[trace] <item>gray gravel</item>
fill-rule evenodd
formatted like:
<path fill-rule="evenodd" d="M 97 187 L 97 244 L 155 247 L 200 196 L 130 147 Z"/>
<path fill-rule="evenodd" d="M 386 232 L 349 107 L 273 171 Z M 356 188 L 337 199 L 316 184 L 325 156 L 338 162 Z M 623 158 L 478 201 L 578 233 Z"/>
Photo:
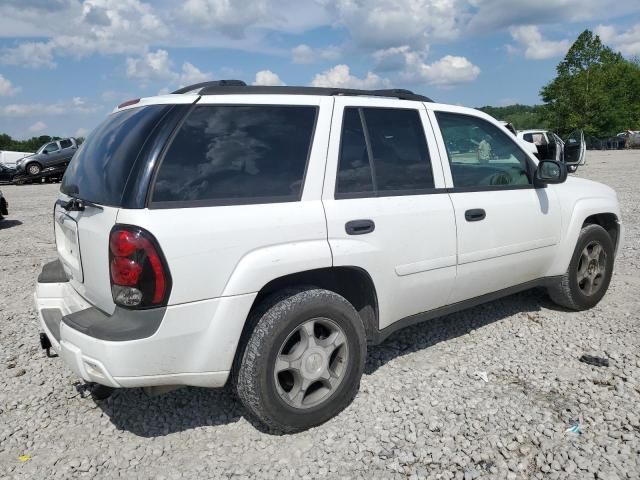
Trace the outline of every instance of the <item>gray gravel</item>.
<path fill-rule="evenodd" d="M 106 401 L 93 401 L 57 358 L 47 359 L 37 344 L 38 326 L 32 302 L 34 283 L 41 264 L 53 257 L 51 211 L 58 185 L 1 186 L 10 203 L 11 214 L 0 226 L 0 478 L 124 477 L 129 478 L 231 477 L 238 478 L 431 478 L 454 479 L 495 478 L 559 478 L 640 479 L 640 152 L 588 152 L 588 166 L 579 170 L 579 175 L 603 181 L 617 189 L 626 223 L 626 240 L 610 290 L 598 307 L 583 313 L 558 312 L 541 290 L 523 293 L 397 333 L 384 344 L 371 349 L 361 389 L 353 404 L 335 419 L 302 434 L 277 437 L 262 432 L 244 418 L 242 408 L 229 391 L 188 388 L 149 399 L 139 390 L 119 391 Z M 593 367 L 577 361 L 584 352 L 609 357 L 610 367 Z M 564 432 L 580 420 L 582 435 Z"/>

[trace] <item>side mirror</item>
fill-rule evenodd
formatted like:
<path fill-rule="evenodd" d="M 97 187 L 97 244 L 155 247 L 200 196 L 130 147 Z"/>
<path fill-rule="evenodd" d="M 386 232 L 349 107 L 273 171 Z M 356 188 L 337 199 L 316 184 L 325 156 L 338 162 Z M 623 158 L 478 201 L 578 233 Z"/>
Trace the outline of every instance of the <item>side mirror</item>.
<path fill-rule="evenodd" d="M 536 187 L 543 187 L 549 184 L 556 184 L 563 183 L 567 178 L 568 172 L 565 164 L 563 163 L 552 160 L 541 160 L 538 164 L 535 174 L 534 183 Z"/>

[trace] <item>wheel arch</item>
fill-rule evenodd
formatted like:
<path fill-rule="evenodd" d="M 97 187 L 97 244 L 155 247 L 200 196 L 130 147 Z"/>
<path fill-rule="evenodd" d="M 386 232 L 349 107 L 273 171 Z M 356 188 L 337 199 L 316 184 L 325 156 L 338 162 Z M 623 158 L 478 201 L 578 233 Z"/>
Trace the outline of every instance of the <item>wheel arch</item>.
<path fill-rule="evenodd" d="M 581 228 L 591 224 L 598 225 L 604 228 L 609 235 L 614 245 L 614 248 L 617 254 L 621 226 L 619 219 L 615 213 L 609 212 L 602 212 L 604 213 L 599 213 L 588 216 L 584 221 Z"/>
<path fill-rule="evenodd" d="M 623 226 L 620 220 L 620 210 L 616 199 L 609 197 L 598 197 L 578 200 L 566 215 L 563 230 L 563 235 L 554 260 L 547 276 L 556 276 L 563 275 L 566 271 L 573 255 L 580 232 L 585 225 L 594 224 L 602 226 L 611 236 L 617 253 L 621 245 L 624 234 Z"/>
<path fill-rule="evenodd" d="M 352 304 L 362 319 L 368 339 L 373 331 L 377 331 L 378 325 L 378 300 L 374 283 L 369 273 L 364 268 L 353 266 L 337 266 L 303 271 L 281 276 L 270 281 L 261 288 L 252 306 L 251 311 L 266 298 L 275 293 L 286 288 L 307 285 L 332 291 L 342 296 Z"/>
<path fill-rule="evenodd" d="M 352 266 L 339 266 L 313 269 L 292 273 L 275 278 L 266 283 L 259 291 L 248 313 L 235 354 L 234 365 L 238 366 L 247 340 L 254 329 L 257 320 L 255 312 L 264 302 L 278 292 L 303 286 L 315 287 L 332 291 L 342 296 L 353 305 L 362 320 L 368 340 L 375 338 L 378 328 L 378 300 L 374 283 L 369 273 L 360 267 Z"/>

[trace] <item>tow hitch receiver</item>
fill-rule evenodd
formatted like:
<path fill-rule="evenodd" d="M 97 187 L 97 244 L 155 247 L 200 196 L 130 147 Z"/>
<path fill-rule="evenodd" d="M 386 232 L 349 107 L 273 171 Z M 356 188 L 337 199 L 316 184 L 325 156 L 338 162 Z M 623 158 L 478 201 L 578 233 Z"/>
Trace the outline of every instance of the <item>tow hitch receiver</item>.
<path fill-rule="evenodd" d="M 52 347 L 52 345 L 46 333 L 40 333 L 40 344 L 42 349 L 46 350 L 46 353 L 47 357 L 51 357 L 50 350 Z"/>

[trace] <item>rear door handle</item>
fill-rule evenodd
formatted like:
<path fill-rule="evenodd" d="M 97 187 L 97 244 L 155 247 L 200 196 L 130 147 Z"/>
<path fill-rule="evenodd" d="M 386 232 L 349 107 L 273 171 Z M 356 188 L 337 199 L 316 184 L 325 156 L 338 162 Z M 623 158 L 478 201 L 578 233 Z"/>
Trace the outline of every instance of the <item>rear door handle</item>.
<path fill-rule="evenodd" d="M 486 216 L 486 213 L 484 209 L 470 209 L 465 212 L 465 219 L 470 222 L 479 221 L 483 220 Z"/>
<path fill-rule="evenodd" d="M 373 232 L 375 228 L 375 222 L 369 219 L 363 219 L 361 220 L 354 220 L 350 221 L 345 224 L 345 230 L 347 234 L 352 235 L 360 235 L 369 233 Z"/>

